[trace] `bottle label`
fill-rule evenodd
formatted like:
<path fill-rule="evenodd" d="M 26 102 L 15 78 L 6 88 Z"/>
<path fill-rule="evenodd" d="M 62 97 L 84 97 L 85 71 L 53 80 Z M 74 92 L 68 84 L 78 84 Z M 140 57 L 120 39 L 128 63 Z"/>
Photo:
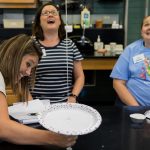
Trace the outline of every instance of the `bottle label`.
<path fill-rule="evenodd" d="M 83 12 L 81 16 L 81 22 L 82 28 L 84 25 L 85 28 L 89 28 L 90 26 L 90 14 L 86 12 Z"/>
<path fill-rule="evenodd" d="M 84 19 L 88 19 L 88 14 L 84 14 Z"/>

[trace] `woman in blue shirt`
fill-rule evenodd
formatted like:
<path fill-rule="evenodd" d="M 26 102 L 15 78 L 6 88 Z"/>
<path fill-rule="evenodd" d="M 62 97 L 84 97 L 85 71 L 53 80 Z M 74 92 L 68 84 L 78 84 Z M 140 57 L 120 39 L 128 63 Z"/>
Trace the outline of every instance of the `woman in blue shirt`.
<path fill-rule="evenodd" d="M 140 106 L 138 105 L 146 106 L 150 105 L 150 16 L 148 16 L 143 19 L 143 21 L 141 30 L 141 34 L 142 38 L 132 43 L 126 47 L 123 53 L 122 53 L 114 67 L 110 77 L 113 78 L 113 86 L 118 95 L 120 99 L 125 105 L 134 106 Z"/>

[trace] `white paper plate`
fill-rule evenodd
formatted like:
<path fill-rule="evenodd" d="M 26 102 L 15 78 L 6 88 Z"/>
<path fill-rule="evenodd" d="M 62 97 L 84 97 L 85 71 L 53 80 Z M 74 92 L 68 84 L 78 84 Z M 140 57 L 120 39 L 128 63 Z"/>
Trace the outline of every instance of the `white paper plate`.
<path fill-rule="evenodd" d="M 75 103 L 60 103 L 56 104 L 51 104 L 47 111 L 45 111 L 39 114 L 38 118 L 41 125 L 47 129 L 54 132 L 66 135 L 81 135 L 86 134 L 92 132 L 97 129 L 100 125 L 102 121 L 101 115 L 98 112 L 98 111 L 89 106 L 81 104 Z"/>
<path fill-rule="evenodd" d="M 148 110 L 143 114 L 147 117 L 145 118 L 149 118 L 150 120 L 150 110 Z"/>

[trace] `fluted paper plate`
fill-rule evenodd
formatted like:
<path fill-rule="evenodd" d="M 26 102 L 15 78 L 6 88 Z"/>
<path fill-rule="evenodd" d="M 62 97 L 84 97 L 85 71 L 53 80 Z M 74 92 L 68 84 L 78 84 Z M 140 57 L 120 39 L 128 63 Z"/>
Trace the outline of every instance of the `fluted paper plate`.
<path fill-rule="evenodd" d="M 143 114 L 147 117 L 146 118 L 150 119 L 150 110 L 148 110 Z"/>
<path fill-rule="evenodd" d="M 66 135 L 81 135 L 90 133 L 97 129 L 100 125 L 102 121 L 102 118 L 98 111 L 91 107 L 83 104 L 73 103 L 59 103 L 57 104 L 52 104 L 48 109 L 48 110 L 41 112 L 38 117 L 39 121 L 40 124 L 47 129 L 54 132 Z"/>

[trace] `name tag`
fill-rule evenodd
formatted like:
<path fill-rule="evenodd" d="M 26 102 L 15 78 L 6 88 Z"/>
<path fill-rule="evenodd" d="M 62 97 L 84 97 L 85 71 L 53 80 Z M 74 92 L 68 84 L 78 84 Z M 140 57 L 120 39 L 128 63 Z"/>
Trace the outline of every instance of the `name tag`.
<path fill-rule="evenodd" d="M 144 54 L 141 54 L 134 56 L 133 59 L 134 64 L 140 62 L 144 60 L 145 58 Z"/>
<path fill-rule="evenodd" d="M 46 56 L 46 52 L 45 48 L 40 48 L 42 49 L 42 53 L 43 53 L 42 57 L 45 57 Z"/>

